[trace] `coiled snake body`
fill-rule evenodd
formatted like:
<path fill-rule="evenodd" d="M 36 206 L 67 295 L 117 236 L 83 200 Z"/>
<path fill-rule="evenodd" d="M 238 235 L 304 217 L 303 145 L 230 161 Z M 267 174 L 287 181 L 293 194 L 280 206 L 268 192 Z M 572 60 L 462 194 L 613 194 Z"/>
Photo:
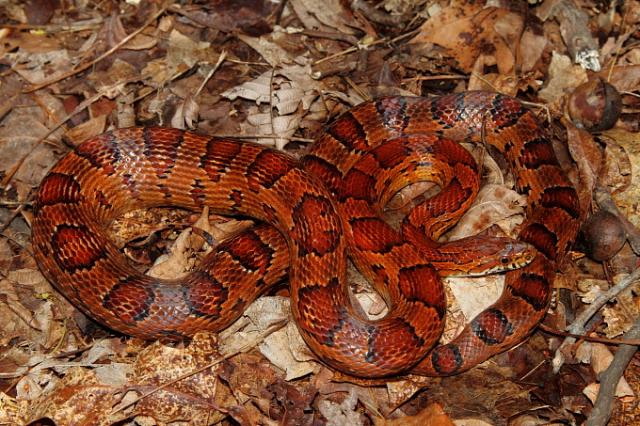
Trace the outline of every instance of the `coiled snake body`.
<path fill-rule="evenodd" d="M 557 262 L 564 256 L 576 235 L 580 213 L 576 192 L 561 170 L 549 140 L 531 112 L 514 99 L 493 93 L 471 92 L 435 98 L 388 97 L 354 107 L 330 125 L 300 162 L 270 148 L 251 143 L 203 136 L 175 129 L 135 128 L 112 131 L 84 143 L 61 160 L 43 180 L 34 206 L 33 245 L 37 262 L 45 275 L 63 294 L 90 316 L 118 331 L 143 338 L 179 339 L 204 329 L 220 330 L 233 321 L 254 298 L 289 273 L 292 312 L 305 341 L 324 362 L 346 373 L 366 377 L 381 377 L 410 372 L 428 375 L 446 375 L 462 371 L 523 340 L 546 313 Z M 478 140 L 483 132 L 485 141 L 503 154 L 515 176 L 517 189 L 528 196 L 527 214 L 517 238 L 538 250 L 531 264 L 507 273 L 504 292 L 497 302 L 477 316 L 453 342 L 431 349 L 441 333 L 446 303 L 437 269 L 472 268 L 474 259 L 465 256 L 464 241 L 445 253 L 423 235 L 439 236 L 454 219 L 448 212 L 462 210 L 477 187 L 475 164 L 466 151 L 446 138 Z M 108 238 L 105 229 L 113 219 L 133 208 L 164 205 L 200 209 L 206 204 L 219 213 L 249 215 L 276 227 L 261 225 L 230 240 L 181 281 L 163 281 L 139 274 Z M 438 196 L 413 210 L 404 221 L 402 235 L 378 218 L 380 210 L 395 190 L 428 174 L 444 187 Z M 389 314 L 379 321 L 364 320 L 352 306 L 346 284 L 347 240 L 351 258 L 389 302 Z M 459 251 L 462 261 L 450 256 Z"/>

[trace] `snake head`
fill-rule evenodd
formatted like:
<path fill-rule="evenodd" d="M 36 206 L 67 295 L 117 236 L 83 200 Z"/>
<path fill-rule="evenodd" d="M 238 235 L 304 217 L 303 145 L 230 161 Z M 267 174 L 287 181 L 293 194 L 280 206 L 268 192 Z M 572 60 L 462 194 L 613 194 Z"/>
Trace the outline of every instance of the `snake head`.
<path fill-rule="evenodd" d="M 505 246 L 500 255 L 500 262 L 505 271 L 508 270 L 519 269 L 531 263 L 534 259 L 537 253 L 534 247 L 527 243 L 515 240 Z"/>
<path fill-rule="evenodd" d="M 501 237 L 495 237 L 495 241 L 488 241 L 485 246 L 486 252 L 484 259 L 479 259 L 478 263 L 470 275 L 484 275 L 503 272 L 521 268 L 527 265 L 533 261 L 536 255 L 536 251 L 534 247 L 529 244 L 524 242 Z"/>
<path fill-rule="evenodd" d="M 480 276 L 508 271 L 524 267 L 533 261 L 537 252 L 534 247 L 527 243 L 509 238 L 487 236 L 483 235 L 465 238 L 447 243 L 440 248 L 445 255 L 444 259 L 449 258 L 449 261 L 439 261 L 434 264 L 442 276 L 465 276 L 469 277 Z"/>

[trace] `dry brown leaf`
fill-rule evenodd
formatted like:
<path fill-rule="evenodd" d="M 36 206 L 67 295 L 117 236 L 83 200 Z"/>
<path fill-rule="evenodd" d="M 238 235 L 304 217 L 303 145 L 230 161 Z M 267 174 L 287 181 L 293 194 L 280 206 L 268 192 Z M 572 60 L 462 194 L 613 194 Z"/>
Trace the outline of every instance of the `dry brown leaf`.
<path fill-rule="evenodd" d="M 63 75 L 73 66 L 67 50 L 49 50 L 45 52 L 31 52 L 20 49 L 14 53 L 6 53 L 5 56 L 9 61 L 18 65 L 13 68 L 20 76 L 33 85 L 37 85 L 43 82 L 57 77 Z"/>
<path fill-rule="evenodd" d="M 107 39 L 109 47 L 112 47 L 122 41 L 127 35 L 127 33 L 122 24 L 122 21 L 120 16 L 116 14 L 112 14 L 109 19 L 107 19 L 101 31 L 101 36 Z M 153 48 L 158 42 L 158 36 L 148 35 L 143 32 L 138 34 L 131 39 L 122 47 L 131 50 L 147 50 Z"/>
<path fill-rule="evenodd" d="M 590 208 L 592 201 L 592 195 L 598 181 L 598 177 L 602 168 L 603 156 L 601 150 L 594 140 L 591 134 L 585 130 L 579 129 L 568 120 L 562 120 L 567 130 L 567 145 L 572 157 L 576 163 L 580 177 L 581 184 L 578 190 L 578 195 L 581 207 L 585 212 Z"/>
<path fill-rule="evenodd" d="M 408 416 L 391 420 L 381 420 L 377 418 L 373 418 L 376 426 L 453 426 L 459 423 L 454 423 L 444 411 L 441 405 L 436 403 L 431 403 L 417 414 L 413 416 Z"/>
<path fill-rule="evenodd" d="M 271 31 L 272 17 L 277 11 L 279 4 L 269 0 L 247 0 L 243 1 L 231 0 L 220 0 L 213 2 L 206 2 L 200 7 L 182 7 L 180 13 L 197 23 L 217 31 L 222 31 L 232 33 L 237 33 L 240 31 L 253 35 L 257 35 Z"/>
<path fill-rule="evenodd" d="M 570 57 L 557 53 L 554 50 L 548 71 L 549 75 L 544 87 L 538 93 L 539 97 L 548 103 L 553 103 L 560 100 L 565 95 L 571 93 L 574 89 L 587 80 L 587 76 L 586 72 L 581 66 L 573 64 Z"/>
<path fill-rule="evenodd" d="M 469 4 L 453 5 L 443 10 L 437 15 L 432 17 L 423 24 L 418 35 L 412 39 L 411 43 L 432 43 L 444 47 L 458 62 L 461 68 L 467 71 L 471 71 L 480 55 L 484 55 L 493 59 L 484 61 L 485 65 L 497 65 L 499 73 L 503 75 L 511 74 L 514 70 L 515 62 L 515 56 L 512 49 L 518 41 L 523 23 L 522 17 L 505 9 L 489 7 L 480 9 Z M 486 54 L 489 50 L 494 50 L 492 54 Z M 491 49 L 485 45 L 491 44 Z"/>
<path fill-rule="evenodd" d="M 292 380 L 317 370 L 318 364 L 310 361 L 315 359 L 300 335 L 295 324 L 290 321 L 289 298 L 277 297 L 260 297 L 248 307 L 240 318 L 229 327 L 220 333 L 220 352 L 227 355 L 248 351 L 257 346 L 262 354 L 274 364 L 286 372 L 286 380 Z"/>
<path fill-rule="evenodd" d="M 521 57 L 519 58 L 521 62 L 520 71 L 524 73 L 533 70 L 540 59 L 548 43 L 547 37 L 534 31 L 528 26 L 522 35 L 520 42 L 520 51 Z"/>
<path fill-rule="evenodd" d="M 582 342 L 579 352 L 588 352 L 588 360 L 583 362 L 589 362 L 596 374 L 600 374 L 605 371 L 613 359 L 613 355 L 605 345 L 597 343 L 587 342 Z M 616 387 L 615 396 L 619 398 L 630 397 L 634 397 L 634 393 L 625 378 L 621 377 Z M 598 395 L 600 387 L 600 383 L 592 382 L 587 385 L 582 391 L 585 396 L 594 404 Z"/>
<path fill-rule="evenodd" d="M 222 359 L 217 350 L 217 340 L 212 334 L 200 333 L 194 336 L 187 348 L 171 348 L 156 342 L 141 352 L 134 363 L 134 372 L 130 380 L 129 389 L 134 389 L 141 393 L 145 393 L 164 384 L 162 389 L 136 403 L 136 413 L 152 418 L 163 423 L 178 420 L 186 420 L 198 424 L 204 424 L 206 418 L 211 422 L 220 421 L 224 415 L 217 413 L 218 403 L 226 401 L 228 397 L 222 390 L 215 372 L 220 366 L 216 364 Z M 189 374 L 208 365 L 213 365 L 212 368 L 193 374 Z"/>
<path fill-rule="evenodd" d="M 248 114 L 246 122 L 240 124 L 245 133 L 255 135 L 276 135 L 285 137 L 258 139 L 259 142 L 270 145 L 274 145 L 281 150 L 289 141 L 288 137 L 292 136 L 298 129 L 301 121 L 306 112 L 310 110 L 321 88 L 320 83 L 310 77 L 311 68 L 297 65 L 289 65 L 281 68 L 273 72 L 269 71 L 264 73 L 257 78 L 225 91 L 222 95 L 231 100 L 242 98 L 255 101 L 259 105 L 266 103 L 265 107 L 255 106 L 250 108 Z M 272 105 L 277 112 L 271 110 Z"/>
<path fill-rule="evenodd" d="M 87 79 L 94 83 L 98 91 L 108 98 L 112 99 L 121 93 L 123 87 L 126 83 L 140 79 L 139 73 L 134 66 L 127 62 L 119 59 L 117 59 L 108 69 L 102 72 L 95 72 Z"/>
<path fill-rule="evenodd" d="M 157 343 L 147 348 L 140 353 L 135 364 L 113 363 L 102 365 L 99 361 L 115 356 L 122 349 L 118 339 L 104 340 L 96 344 L 77 362 L 67 362 L 63 360 L 47 359 L 37 366 L 32 367 L 29 375 L 22 378 L 17 390 L 30 389 L 34 398 L 29 411 L 32 420 L 46 416 L 61 424 L 81 424 L 90 420 L 92 424 L 110 424 L 131 416 L 131 412 L 122 405 L 133 401 L 132 391 L 143 393 L 176 379 L 181 379 L 143 399 L 137 403 L 135 413 L 153 417 L 156 421 L 189 420 L 200 422 L 204 419 L 221 419 L 222 415 L 214 414 L 215 408 L 214 398 L 219 399 L 216 389 L 217 378 L 211 372 L 205 371 L 184 377 L 186 373 L 191 372 L 218 359 L 214 340 L 198 334 L 186 349 L 168 348 Z M 65 373 L 64 378 L 58 381 L 53 377 L 48 379 L 49 383 L 46 389 L 40 389 L 39 393 L 33 395 L 33 390 L 39 389 L 39 382 L 49 375 L 50 367 Z M 113 411 L 119 405 L 126 409 Z M 92 369 L 79 367 L 88 364 Z M 41 380 L 37 373 L 45 376 Z M 22 392 L 23 400 L 27 396 Z"/>
<path fill-rule="evenodd" d="M 112 387 L 101 385 L 91 370 L 75 367 L 66 372 L 65 377 L 31 405 L 29 412 L 29 423 L 47 416 L 57 424 L 81 424 L 110 425 L 119 418 L 112 418 L 109 414 L 113 405 L 117 404 L 119 397 Z"/>
<path fill-rule="evenodd" d="M 218 57 L 210 50 L 211 45 L 209 42 L 195 41 L 174 29 L 169 35 L 169 44 L 167 51 L 166 62 L 170 70 L 177 70 L 183 64 L 190 68 L 197 64 L 199 61 L 212 62 Z"/>
<path fill-rule="evenodd" d="M 395 408 L 401 406 L 412 398 L 415 394 L 426 386 L 433 379 L 420 376 L 412 376 L 409 380 L 393 381 L 386 384 L 390 406 Z"/>
<path fill-rule="evenodd" d="M 364 418 L 360 412 L 356 410 L 358 399 L 356 394 L 352 389 L 340 403 L 327 400 L 328 399 L 321 400 L 318 404 L 318 408 L 320 412 L 327 420 L 327 425 L 334 426 L 364 426 Z"/>
<path fill-rule="evenodd" d="M 604 151 L 604 163 L 600 172 L 599 178 L 602 185 L 608 187 L 612 193 L 624 191 L 629 189 L 633 178 L 632 168 L 633 169 L 630 158 L 623 146 L 619 144 L 614 138 L 610 138 L 606 134 L 599 137 L 600 141 L 606 143 Z"/>
<path fill-rule="evenodd" d="M 338 0 L 331 0 L 320 2 L 313 0 L 291 0 L 290 3 L 296 14 L 306 28 L 313 30 L 326 30 L 331 31 L 335 29 L 346 34 L 355 34 L 351 12 Z"/>
<path fill-rule="evenodd" d="M 521 223 L 524 218 L 524 207 L 526 204 L 526 197 L 513 190 L 501 184 L 489 184 L 482 187 L 476 199 L 454 228 L 447 235 L 448 240 L 453 240 L 477 234 L 495 225 L 499 226 L 505 234 L 514 237 L 516 228 Z"/>
<path fill-rule="evenodd" d="M 604 70 L 598 74 L 604 78 L 619 91 L 636 91 L 639 86 L 640 88 L 640 64 L 633 64 L 635 65 L 616 66 L 611 69 Z M 635 50 L 640 52 L 638 49 Z"/>
<path fill-rule="evenodd" d="M 258 52 L 267 63 L 272 67 L 279 67 L 285 65 L 289 65 L 294 62 L 294 58 L 285 50 L 277 44 L 268 39 L 266 36 L 256 37 L 252 37 L 244 35 L 238 35 L 238 38 Z"/>
<path fill-rule="evenodd" d="M 169 253 L 161 256 L 156 259 L 154 266 L 147 271 L 147 275 L 158 278 L 165 279 L 174 279 L 182 276 L 193 268 L 198 260 L 193 257 L 194 251 L 200 250 L 203 247 L 205 242 L 202 238 L 192 234 L 192 228 L 187 228 L 181 232 L 171 247 Z M 208 216 L 209 209 L 205 206 L 199 218 L 193 225 L 207 233 L 211 234 L 212 227 L 209 223 Z M 205 251 L 206 254 L 210 249 Z"/>
<path fill-rule="evenodd" d="M 149 61 L 140 74 L 151 81 L 155 87 L 160 87 L 200 62 L 216 63 L 219 54 L 212 49 L 210 43 L 206 42 L 197 42 L 174 29 L 169 35 L 169 43 L 166 56 L 153 60 Z"/>
<path fill-rule="evenodd" d="M 96 136 L 104 132 L 106 127 L 106 115 L 102 115 L 90 119 L 72 128 L 66 132 L 65 137 L 72 145 L 76 146 L 92 137 Z"/>
<path fill-rule="evenodd" d="M 606 306 L 601 310 L 606 324 L 605 332 L 608 338 L 615 338 L 620 336 L 625 332 L 629 330 L 637 320 L 640 315 L 640 299 L 635 292 L 639 287 L 636 285 L 624 291 L 616 297 L 616 304 L 610 306 Z"/>
<path fill-rule="evenodd" d="M 188 128 L 189 129 L 194 129 L 199 113 L 199 105 L 191 95 L 188 95 L 179 103 L 171 120 L 171 127 L 182 129 Z"/>

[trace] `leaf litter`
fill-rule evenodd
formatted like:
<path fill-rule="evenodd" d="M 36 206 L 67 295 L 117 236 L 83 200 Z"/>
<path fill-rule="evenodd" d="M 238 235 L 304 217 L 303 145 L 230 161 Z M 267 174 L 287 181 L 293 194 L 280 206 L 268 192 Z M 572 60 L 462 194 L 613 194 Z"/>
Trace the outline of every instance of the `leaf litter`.
<path fill-rule="evenodd" d="M 0 265 L 0 424 L 26 424 L 49 418 L 54 424 L 202 424 L 381 425 L 390 424 L 479 425 L 577 424 L 597 417 L 600 380 L 626 333 L 638 322 L 639 298 L 633 279 L 606 304 L 608 293 L 637 269 L 637 155 L 640 73 L 639 31 L 640 3 L 549 0 L 529 3 L 395 0 L 339 2 L 249 0 L 161 4 L 149 1 L 91 4 L 8 0 L 1 11 L 0 160 Z M 439 379 L 407 377 L 389 381 L 368 381 L 338 375 L 315 360 L 291 321 L 286 286 L 256 300 L 236 323 L 218 334 L 200 333 L 190 342 L 171 345 L 116 336 L 75 309 L 44 280 L 31 256 L 29 237 L 33 192 L 53 162 L 79 143 L 110 128 L 137 125 L 165 125 L 253 140 L 299 155 L 330 120 L 357 103 L 381 95 L 408 94 L 428 96 L 473 89 L 494 90 L 527 100 L 558 141 L 556 153 L 576 184 L 585 213 L 608 208 L 603 192 L 617 205 L 616 213 L 624 219 L 628 245 L 605 263 L 589 260 L 580 241 L 559 274 L 554 302 L 545 322 L 545 328 L 517 347 L 459 376 Z M 222 241 L 252 222 L 159 208 L 133 212 L 115 222 L 111 234 L 136 267 L 159 276 L 180 276 Z M 502 165 L 480 151 L 485 184 L 476 203 L 446 238 L 454 239 L 480 232 L 514 235 L 522 218 L 524 202 L 513 190 L 512 177 L 502 174 Z M 596 78 L 609 82 L 621 93 L 622 113 L 613 129 L 591 133 L 577 128 L 566 118 L 571 95 L 581 85 Z M 500 275 L 451 282 L 447 339 L 501 292 Z M 640 367 L 636 357 L 627 367 L 607 414 L 611 425 L 634 424 L 640 417 L 637 401 Z M 353 290 L 366 315 L 377 318 L 387 311 L 383 300 L 354 270 L 350 272 Z M 398 220 L 427 187 L 416 184 L 397 196 L 387 215 Z M 576 325 L 572 319 L 591 306 L 597 312 L 590 323 Z M 580 329 L 582 338 L 562 340 L 568 330 Z"/>

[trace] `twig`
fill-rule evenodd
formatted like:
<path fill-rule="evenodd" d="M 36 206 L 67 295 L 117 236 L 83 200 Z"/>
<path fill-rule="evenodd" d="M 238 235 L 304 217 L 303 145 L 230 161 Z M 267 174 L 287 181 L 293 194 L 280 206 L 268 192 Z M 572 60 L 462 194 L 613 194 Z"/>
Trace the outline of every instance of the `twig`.
<path fill-rule="evenodd" d="M 273 98 L 273 88 L 274 84 L 273 82 L 275 74 L 275 67 L 271 68 L 271 72 L 269 84 L 269 104 L 270 122 L 271 134 L 276 134 L 275 130 L 274 125 L 275 116 Z"/>
<path fill-rule="evenodd" d="M 607 82 L 610 82 L 616 63 L 620 54 L 620 51 L 622 47 L 620 43 L 614 52 L 613 51 L 613 56 L 610 67 L 607 74 Z M 619 34 L 624 34 L 624 30 L 627 14 L 631 8 L 627 8 L 623 16 L 622 17 L 622 21 L 620 25 L 620 30 Z M 615 0 L 611 10 L 615 10 L 616 4 Z"/>
<path fill-rule="evenodd" d="M 2 24 L 2 28 L 10 28 L 20 30 L 40 30 L 48 33 L 65 32 L 71 32 L 84 31 L 97 28 L 104 22 L 104 18 L 96 18 L 92 19 L 89 19 L 69 24 L 48 24 L 44 25 L 30 24 Z"/>
<path fill-rule="evenodd" d="M 6 187 L 20 169 L 24 163 L 24 162 L 33 151 L 37 147 L 56 131 L 68 120 L 76 114 L 83 110 L 87 106 L 94 102 L 102 96 L 102 93 L 99 93 L 82 102 L 74 111 L 63 118 L 56 124 L 44 135 L 37 140 L 32 147 L 31 150 L 16 162 L 0 182 L 0 188 L 6 188 Z"/>
<path fill-rule="evenodd" d="M 62 126 L 66 122 L 74 116 L 95 102 L 112 88 L 132 82 L 137 81 L 138 77 L 120 81 L 86 99 L 78 105 L 75 109 L 60 120 L 44 135 L 35 142 L 30 151 L 14 164 L 10 170 L 6 174 L 0 182 L 0 188 L 5 188 L 24 164 L 24 162 L 33 151 L 37 147 Z"/>
<path fill-rule="evenodd" d="M 595 313 L 600 310 L 602 306 L 626 289 L 637 280 L 640 279 L 640 267 L 631 274 L 624 278 L 620 282 L 601 294 L 581 313 L 576 317 L 574 321 L 567 329 L 568 333 L 582 335 L 585 331 L 584 326 Z M 574 337 L 567 337 L 556 351 L 554 358 L 552 362 L 554 372 L 557 373 L 564 362 L 564 357 L 562 354 L 562 349 L 576 342 Z"/>
<path fill-rule="evenodd" d="M 332 40 L 343 41 L 355 46 L 358 44 L 358 40 L 355 36 L 348 34 L 337 32 L 331 32 L 315 30 L 310 30 L 307 29 L 300 32 L 307 36 L 317 38 L 323 38 Z"/>
<path fill-rule="evenodd" d="M 637 343 L 634 345 L 621 345 L 608 368 L 600 374 L 600 386 L 597 398 L 594 407 L 585 423 L 585 426 L 603 426 L 607 424 L 611 414 L 611 410 L 615 394 L 616 387 L 626 368 L 638 348 Z M 636 340 L 640 338 L 640 320 L 638 320 L 630 330 L 624 335 L 624 340 Z"/>
<path fill-rule="evenodd" d="M 264 336 L 252 344 L 246 343 L 242 346 L 229 353 L 224 354 L 210 363 L 196 369 L 183 374 L 177 378 L 161 384 L 124 405 L 112 411 L 111 416 L 131 406 L 153 394 L 163 389 L 187 378 L 203 372 L 216 366 L 222 362 L 261 343 L 266 336 Z"/>
<path fill-rule="evenodd" d="M 631 340 L 625 339 L 612 339 L 594 336 L 583 334 L 574 334 L 555 329 L 544 325 L 545 324 L 540 324 L 538 328 L 542 331 L 546 333 L 566 337 L 572 337 L 581 340 L 605 344 L 606 345 L 640 345 L 640 339 Z"/>
<path fill-rule="evenodd" d="M 210 363 L 199 368 L 188 372 L 174 379 L 164 383 L 158 386 L 136 398 L 122 406 L 118 407 L 109 414 L 113 415 L 131 406 L 153 394 L 163 389 L 187 378 L 205 371 L 219 364 L 227 358 L 219 358 Z"/>
<path fill-rule="evenodd" d="M 46 81 L 26 90 L 25 93 L 29 93 L 43 88 L 49 85 L 57 82 L 81 72 L 89 68 L 112 54 L 118 50 L 155 21 L 159 17 L 164 14 L 170 5 L 171 4 L 166 4 L 139 28 L 131 33 L 110 49 L 93 60 L 78 67 L 49 80 Z"/>
<path fill-rule="evenodd" d="M 210 79 L 215 72 L 220 66 L 225 59 L 227 55 L 227 53 L 224 49 L 219 56 L 217 62 L 207 75 L 203 80 L 201 84 L 195 93 L 194 97 L 197 97 L 204 88 L 206 84 Z"/>
<path fill-rule="evenodd" d="M 419 76 L 413 77 L 402 79 L 402 83 L 406 83 L 414 81 L 420 81 L 443 80 L 464 80 L 469 79 L 470 76 L 453 74 L 451 75 L 444 74 L 442 75 Z"/>
<path fill-rule="evenodd" d="M 408 37 L 418 32 L 420 30 L 418 29 L 400 35 L 390 40 L 385 38 L 379 39 L 365 45 L 359 46 L 353 46 L 344 50 L 317 60 L 312 63 L 314 66 L 335 58 L 357 51 L 357 50 L 367 48 L 376 45 L 386 43 L 394 43 L 400 40 Z"/>

